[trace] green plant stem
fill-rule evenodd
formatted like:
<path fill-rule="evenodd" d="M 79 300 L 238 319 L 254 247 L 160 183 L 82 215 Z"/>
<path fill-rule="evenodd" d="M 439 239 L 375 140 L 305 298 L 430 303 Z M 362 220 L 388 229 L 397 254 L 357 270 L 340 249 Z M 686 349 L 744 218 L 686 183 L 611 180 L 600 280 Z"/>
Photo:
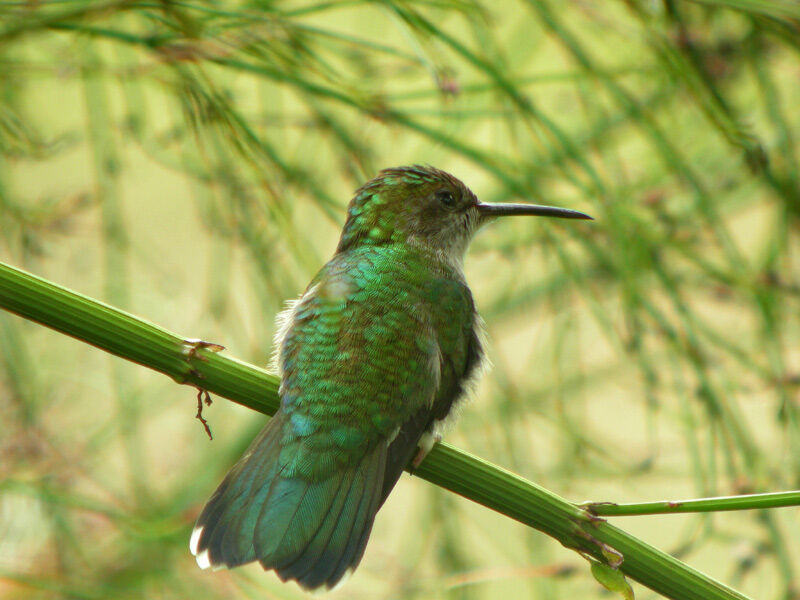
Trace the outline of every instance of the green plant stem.
<path fill-rule="evenodd" d="M 618 504 L 611 502 L 586 503 L 581 506 L 592 514 L 599 516 L 626 516 L 660 514 L 726 511 L 800 506 L 800 491 L 779 492 L 745 495 L 696 499 L 673 501 L 662 501 L 643 503 Z"/>
<path fill-rule="evenodd" d="M 177 382 L 202 388 L 260 412 L 271 415 L 278 409 L 277 397 L 278 382 L 276 377 L 259 368 L 232 358 L 220 356 L 205 349 L 199 349 L 193 354 L 183 338 L 140 318 L 7 265 L 0 263 L 0 307 L 88 343 L 113 354 L 168 375 Z"/>
<path fill-rule="evenodd" d="M 696 3 L 708 5 L 713 7 L 728 8 L 750 14 L 764 15 L 773 18 L 800 18 L 800 6 L 795 2 L 783 0 L 776 1 L 752 0 L 691 0 Z"/>
<path fill-rule="evenodd" d="M 624 574 L 669 598 L 685 600 L 747 600 L 744 596 L 558 496 L 510 472 L 441 442 L 436 445 L 413 475 L 452 491 L 550 535 L 564 545 L 598 561 L 618 567 Z M 204 389 L 266 414 L 272 415 L 278 408 L 278 378 L 261 369 L 203 348 L 194 348 L 181 337 L 132 315 L 0 262 L 0 307 L 110 352 L 168 375 L 178 382 Z"/>

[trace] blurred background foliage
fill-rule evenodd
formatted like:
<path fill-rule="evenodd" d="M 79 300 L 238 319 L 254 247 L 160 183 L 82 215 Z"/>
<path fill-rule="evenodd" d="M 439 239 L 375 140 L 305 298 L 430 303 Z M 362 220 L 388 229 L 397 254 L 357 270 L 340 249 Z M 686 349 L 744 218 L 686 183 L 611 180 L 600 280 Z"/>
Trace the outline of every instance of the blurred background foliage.
<path fill-rule="evenodd" d="M 571 499 L 628 502 L 790 489 L 800 487 L 800 265 L 800 147 L 800 5 L 792 1 L 723 0 L 525 1 L 418 0 L 406 1 L 0 1 L 0 259 L 147 318 L 183 335 L 221 342 L 230 354 L 260 365 L 269 360 L 274 316 L 332 254 L 352 190 L 386 166 L 426 162 L 455 173 L 487 202 L 522 199 L 585 210 L 597 218 L 592 224 L 522 220 L 493 225 L 479 236 L 467 257 L 467 275 L 490 333 L 493 366 L 447 439 Z M 165 378 L 8 314 L 0 314 L 0 592 L 2 598 L 300 598 L 302 592 L 253 566 L 214 574 L 199 571 L 187 550 L 189 530 L 206 497 L 263 422 L 263 417 L 222 400 L 206 410 L 215 438 L 211 444 L 194 416 L 195 394 Z M 579 557 L 535 531 L 406 476 L 381 512 L 360 570 L 334 598 L 598 598 L 604 595 Z M 799 598 L 800 532 L 797 508 L 774 511 L 616 519 L 620 526 L 755 598 Z"/>

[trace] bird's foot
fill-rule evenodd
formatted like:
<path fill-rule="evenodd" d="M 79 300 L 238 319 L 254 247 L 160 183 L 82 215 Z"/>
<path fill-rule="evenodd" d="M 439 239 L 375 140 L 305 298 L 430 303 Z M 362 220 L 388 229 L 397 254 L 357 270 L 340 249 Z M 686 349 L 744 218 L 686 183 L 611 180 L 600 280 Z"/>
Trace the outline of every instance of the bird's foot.
<path fill-rule="evenodd" d="M 420 439 L 418 446 L 418 451 L 411 464 L 412 471 L 413 470 L 417 469 L 431 450 L 435 444 L 442 440 L 442 435 L 439 433 L 427 433 L 426 431 Z"/>

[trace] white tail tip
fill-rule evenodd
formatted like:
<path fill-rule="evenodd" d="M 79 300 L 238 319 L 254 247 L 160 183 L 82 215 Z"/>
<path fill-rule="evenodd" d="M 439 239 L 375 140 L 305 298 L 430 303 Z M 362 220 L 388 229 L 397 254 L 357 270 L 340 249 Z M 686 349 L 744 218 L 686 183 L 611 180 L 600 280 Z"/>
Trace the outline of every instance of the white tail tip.
<path fill-rule="evenodd" d="M 208 569 L 211 565 L 208 549 L 207 549 L 196 556 L 196 561 L 198 565 L 201 569 Z"/>
<path fill-rule="evenodd" d="M 340 580 L 336 584 L 329 588 L 329 591 L 333 592 L 339 589 L 348 581 L 352 574 L 355 568 L 349 567 L 343 574 Z"/>
<path fill-rule="evenodd" d="M 189 544 L 189 548 L 192 555 L 197 556 L 198 547 L 199 541 L 204 529 L 204 526 L 196 526 L 192 532 Z"/>

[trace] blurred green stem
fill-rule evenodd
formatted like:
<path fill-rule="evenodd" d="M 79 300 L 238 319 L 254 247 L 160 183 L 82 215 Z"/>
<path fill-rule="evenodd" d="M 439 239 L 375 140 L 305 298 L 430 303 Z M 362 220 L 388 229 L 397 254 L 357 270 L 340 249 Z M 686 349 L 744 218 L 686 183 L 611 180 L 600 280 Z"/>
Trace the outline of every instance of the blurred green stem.
<path fill-rule="evenodd" d="M 622 573 L 669 598 L 685 600 L 747 600 L 744 596 L 558 496 L 514 474 L 441 442 L 430 453 L 414 474 L 550 535 L 565 546 L 601 562 L 618 566 Z M 272 415 L 278 408 L 278 378 L 261 369 L 202 348 L 194 348 L 181 337 L 132 315 L 0 262 L 0 307 L 110 352 L 168 375 L 178 382 L 204 389 L 266 414 Z"/>
<path fill-rule="evenodd" d="M 601 516 L 622 516 L 725 511 L 787 507 L 800 505 L 800 491 L 791 491 L 698 499 L 641 503 L 618 504 L 611 502 L 591 502 L 580 505 L 594 515 Z"/>

